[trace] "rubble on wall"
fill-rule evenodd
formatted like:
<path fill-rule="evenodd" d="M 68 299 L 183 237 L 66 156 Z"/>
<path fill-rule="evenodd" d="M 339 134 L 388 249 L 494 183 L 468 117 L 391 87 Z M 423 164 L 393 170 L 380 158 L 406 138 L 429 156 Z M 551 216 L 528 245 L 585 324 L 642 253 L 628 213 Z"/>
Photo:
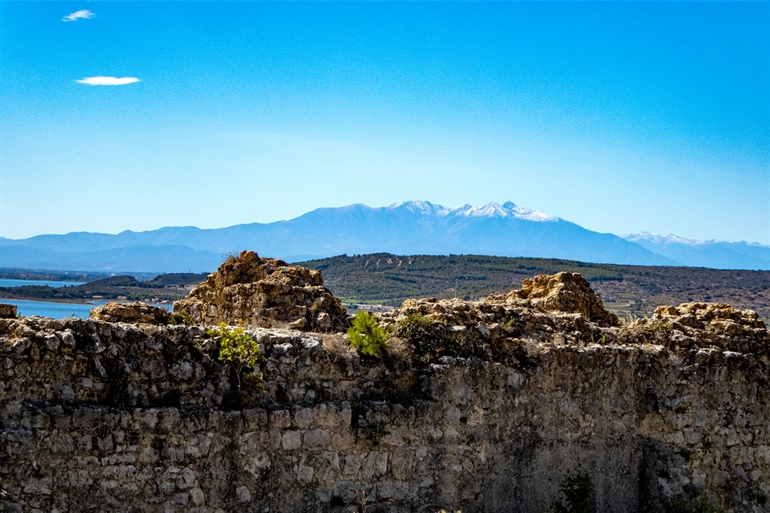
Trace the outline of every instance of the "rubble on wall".
<path fill-rule="evenodd" d="M 335 298 L 324 286 L 320 271 L 310 270 L 300 266 L 291 266 L 279 259 L 261 258 L 253 251 L 244 251 L 239 256 L 230 258 L 219 267 L 218 271 L 208 276 L 205 282 L 193 289 L 188 297 L 174 303 L 174 312 L 178 314 L 188 314 L 196 324 L 211 325 L 223 322 L 230 324 L 241 322 L 254 326 L 269 327 L 288 327 L 299 330 L 328 332 L 344 330 L 347 326 L 347 314 L 339 299 Z"/>
<path fill-rule="evenodd" d="M 679 347 L 711 347 L 745 353 L 750 352 L 759 355 L 766 355 L 770 349 L 766 327 L 755 311 L 735 309 L 726 303 L 683 303 L 677 307 L 669 306 L 657 307 L 651 319 L 641 319 L 632 324 L 634 328 L 672 331 L 672 336 L 668 337 L 668 342 Z"/>
<path fill-rule="evenodd" d="M 522 299 L 534 307 L 549 312 L 577 313 L 582 315 L 589 320 L 601 326 L 616 326 L 620 324 L 617 316 L 605 310 L 600 297 L 592 289 L 587 281 L 579 273 L 562 272 L 552 275 L 543 274 L 524 280 L 522 288 L 503 296 L 494 296 L 489 300 L 494 300 L 515 303 L 517 299 Z"/>
<path fill-rule="evenodd" d="M 150 305 L 138 301 L 131 303 L 123 303 L 113 302 L 102 305 L 91 310 L 90 317 L 97 320 L 109 322 L 140 323 L 155 324 L 168 324 L 171 316 L 170 312 L 164 308 Z"/>
<path fill-rule="evenodd" d="M 509 321 L 514 311 L 525 310 L 535 315 L 546 314 L 553 316 L 578 316 L 582 319 L 604 327 L 620 325 L 617 317 L 604 309 L 601 299 L 591 288 L 589 283 L 576 273 L 563 272 L 553 275 L 540 275 L 524 281 L 522 289 L 512 291 L 507 294 L 494 294 L 476 301 L 469 301 L 454 299 L 445 300 L 425 299 L 407 299 L 400 308 L 383 314 L 383 319 L 395 319 L 410 313 L 420 313 L 448 325 L 471 325 L 501 323 Z M 546 315 L 538 315 L 544 319 Z"/>

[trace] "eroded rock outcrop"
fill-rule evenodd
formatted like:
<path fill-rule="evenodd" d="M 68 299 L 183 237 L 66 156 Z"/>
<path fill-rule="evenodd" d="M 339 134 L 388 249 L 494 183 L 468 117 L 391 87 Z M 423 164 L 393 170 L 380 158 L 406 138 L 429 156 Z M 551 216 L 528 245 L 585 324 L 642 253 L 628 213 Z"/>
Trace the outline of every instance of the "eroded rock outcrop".
<path fill-rule="evenodd" d="M 91 310 L 90 317 L 96 320 L 111 322 L 136 323 L 159 324 L 168 324 L 171 316 L 169 311 L 161 307 L 152 306 L 139 301 L 127 304 L 114 302 L 97 307 Z"/>
<path fill-rule="evenodd" d="M 244 251 L 237 257 L 230 258 L 214 273 L 208 276 L 207 280 L 195 288 L 187 298 L 174 303 L 174 312 L 181 315 L 188 315 L 197 324 L 210 325 L 225 322 L 231 324 L 243 322 L 249 325 L 262 327 L 285 326 L 306 331 L 339 331 L 347 328 L 347 314 L 339 299 L 335 298 L 324 286 L 320 271 L 311 270 L 298 266 L 291 266 L 279 259 L 261 258 L 253 251 Z"/>
<path fill-rule="evenodd" d="M 514 302 L 518 299 L 525 300 L 534 307 L 547 312 L 578 313 L 584 316 L 589 320 L 603 326 L 615 326 L 620 324 L 617 316 L 605 310 L 601 298 L 592 289 L 587 281 L 579 273 L 561 272 L 553 275 L 542 274 L 530 279 L 524 280 L 521 290 L 514 291 L 505 296 L 492 296 L 493 300 L 509 302 Z"/>

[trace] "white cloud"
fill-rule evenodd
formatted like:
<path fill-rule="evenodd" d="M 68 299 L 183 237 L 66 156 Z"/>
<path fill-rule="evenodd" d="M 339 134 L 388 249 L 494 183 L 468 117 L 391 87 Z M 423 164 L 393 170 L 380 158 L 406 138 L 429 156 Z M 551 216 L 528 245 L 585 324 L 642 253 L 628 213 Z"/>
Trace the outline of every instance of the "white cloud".
<path fill-rule="evenodd" d="M 67 22 L 77 21 L 79 19 L 89 19 L 95 16 L 93 12 L 89 10 L 79 10 L 68 15 L 63 18 L 62 21 Z"/>
<path fill-rule="evenodd" d="M 113 86 L 124 85 L 139 82 L 140 79 L 133 77 L 122 77 L 122 78 L 103 76 L 97 76 L 93 77 L 89 77 L 75 81 L 79 83 L 94 86 Z"/>

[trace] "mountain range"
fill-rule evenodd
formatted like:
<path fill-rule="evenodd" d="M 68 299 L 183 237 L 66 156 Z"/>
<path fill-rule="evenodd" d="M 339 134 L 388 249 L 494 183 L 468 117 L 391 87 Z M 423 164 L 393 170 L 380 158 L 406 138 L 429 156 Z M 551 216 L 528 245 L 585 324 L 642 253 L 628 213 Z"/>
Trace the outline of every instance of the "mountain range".
<path fill-rule="evenodd" d="M 202 229 L 195 227 L 168 227 L 142 232 L 125 231 L 117 234 L 78 232 L 61 235 L 41 235 L 24 239 L 0 238 L 0 268 L 127 272 L 212 272 L 227 254 L 252 249 L 263 255 L 295 262 L 338 255 L 383 252 L 405 255 L 428 254 L 463 254 L 555 258 L 587 262 L 642 265 L 677 265 L 735 269 L 770 269 L 770 247 L 747 242 L 695 241 L 671 235 L 661 236 L 645 233 L 620 236 L 592 231 L 571 222 L 507 202 L 449 208 L 423 201 L 409 201 L 378 208 L 357 204 L 336 208 L 321 208 L 287 221 L 245 224 L 216 229 Z"/>

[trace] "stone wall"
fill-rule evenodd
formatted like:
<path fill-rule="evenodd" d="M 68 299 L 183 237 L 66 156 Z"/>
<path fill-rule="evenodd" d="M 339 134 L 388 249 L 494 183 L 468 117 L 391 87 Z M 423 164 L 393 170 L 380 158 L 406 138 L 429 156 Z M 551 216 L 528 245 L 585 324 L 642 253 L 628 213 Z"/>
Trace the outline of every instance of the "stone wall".
<path fill-rule="evenodd" d="M 588 472 L 595 486 L 594 504 L 599 512 L 661 511 L 673 501 L 702 492 L 736 512 L 770 511 L 770 453 L 767 332 L 747 314 L 722 323 L 727 331 L 714 335 L 698 309 L 661 310 L 657 318 L 629 328 L 601 326 L 577 314 L 539 313 L 519 305 L 504 327 L 495 321 L 493 311 L 459 304 L 467 316 L 462 326 L 447 326 L 466 350 L 428 362 L 395 353 L 382 361 L 363 359 L 348 349 L 342 335 L 259 328 L 249 330 L 262 344 L 267 360 L 259 366 L 264 382 L 237 393 L 232 369 L 216 361 L 216 345 L 201 328 L 33 318 L 0 320 L 0 478 L 4 511 L 44 512 L 115 511 L 243 511 L 266 512 L 364 511 L 385 511 L 545 512 L 560 498 L 559 485 L 569 473 Z M 425 308 L 452 319 L 451 302 L 416 303 L 411 309 Z M 487 325 L 470 315 L 474 311 L 488 319 Z"/>

